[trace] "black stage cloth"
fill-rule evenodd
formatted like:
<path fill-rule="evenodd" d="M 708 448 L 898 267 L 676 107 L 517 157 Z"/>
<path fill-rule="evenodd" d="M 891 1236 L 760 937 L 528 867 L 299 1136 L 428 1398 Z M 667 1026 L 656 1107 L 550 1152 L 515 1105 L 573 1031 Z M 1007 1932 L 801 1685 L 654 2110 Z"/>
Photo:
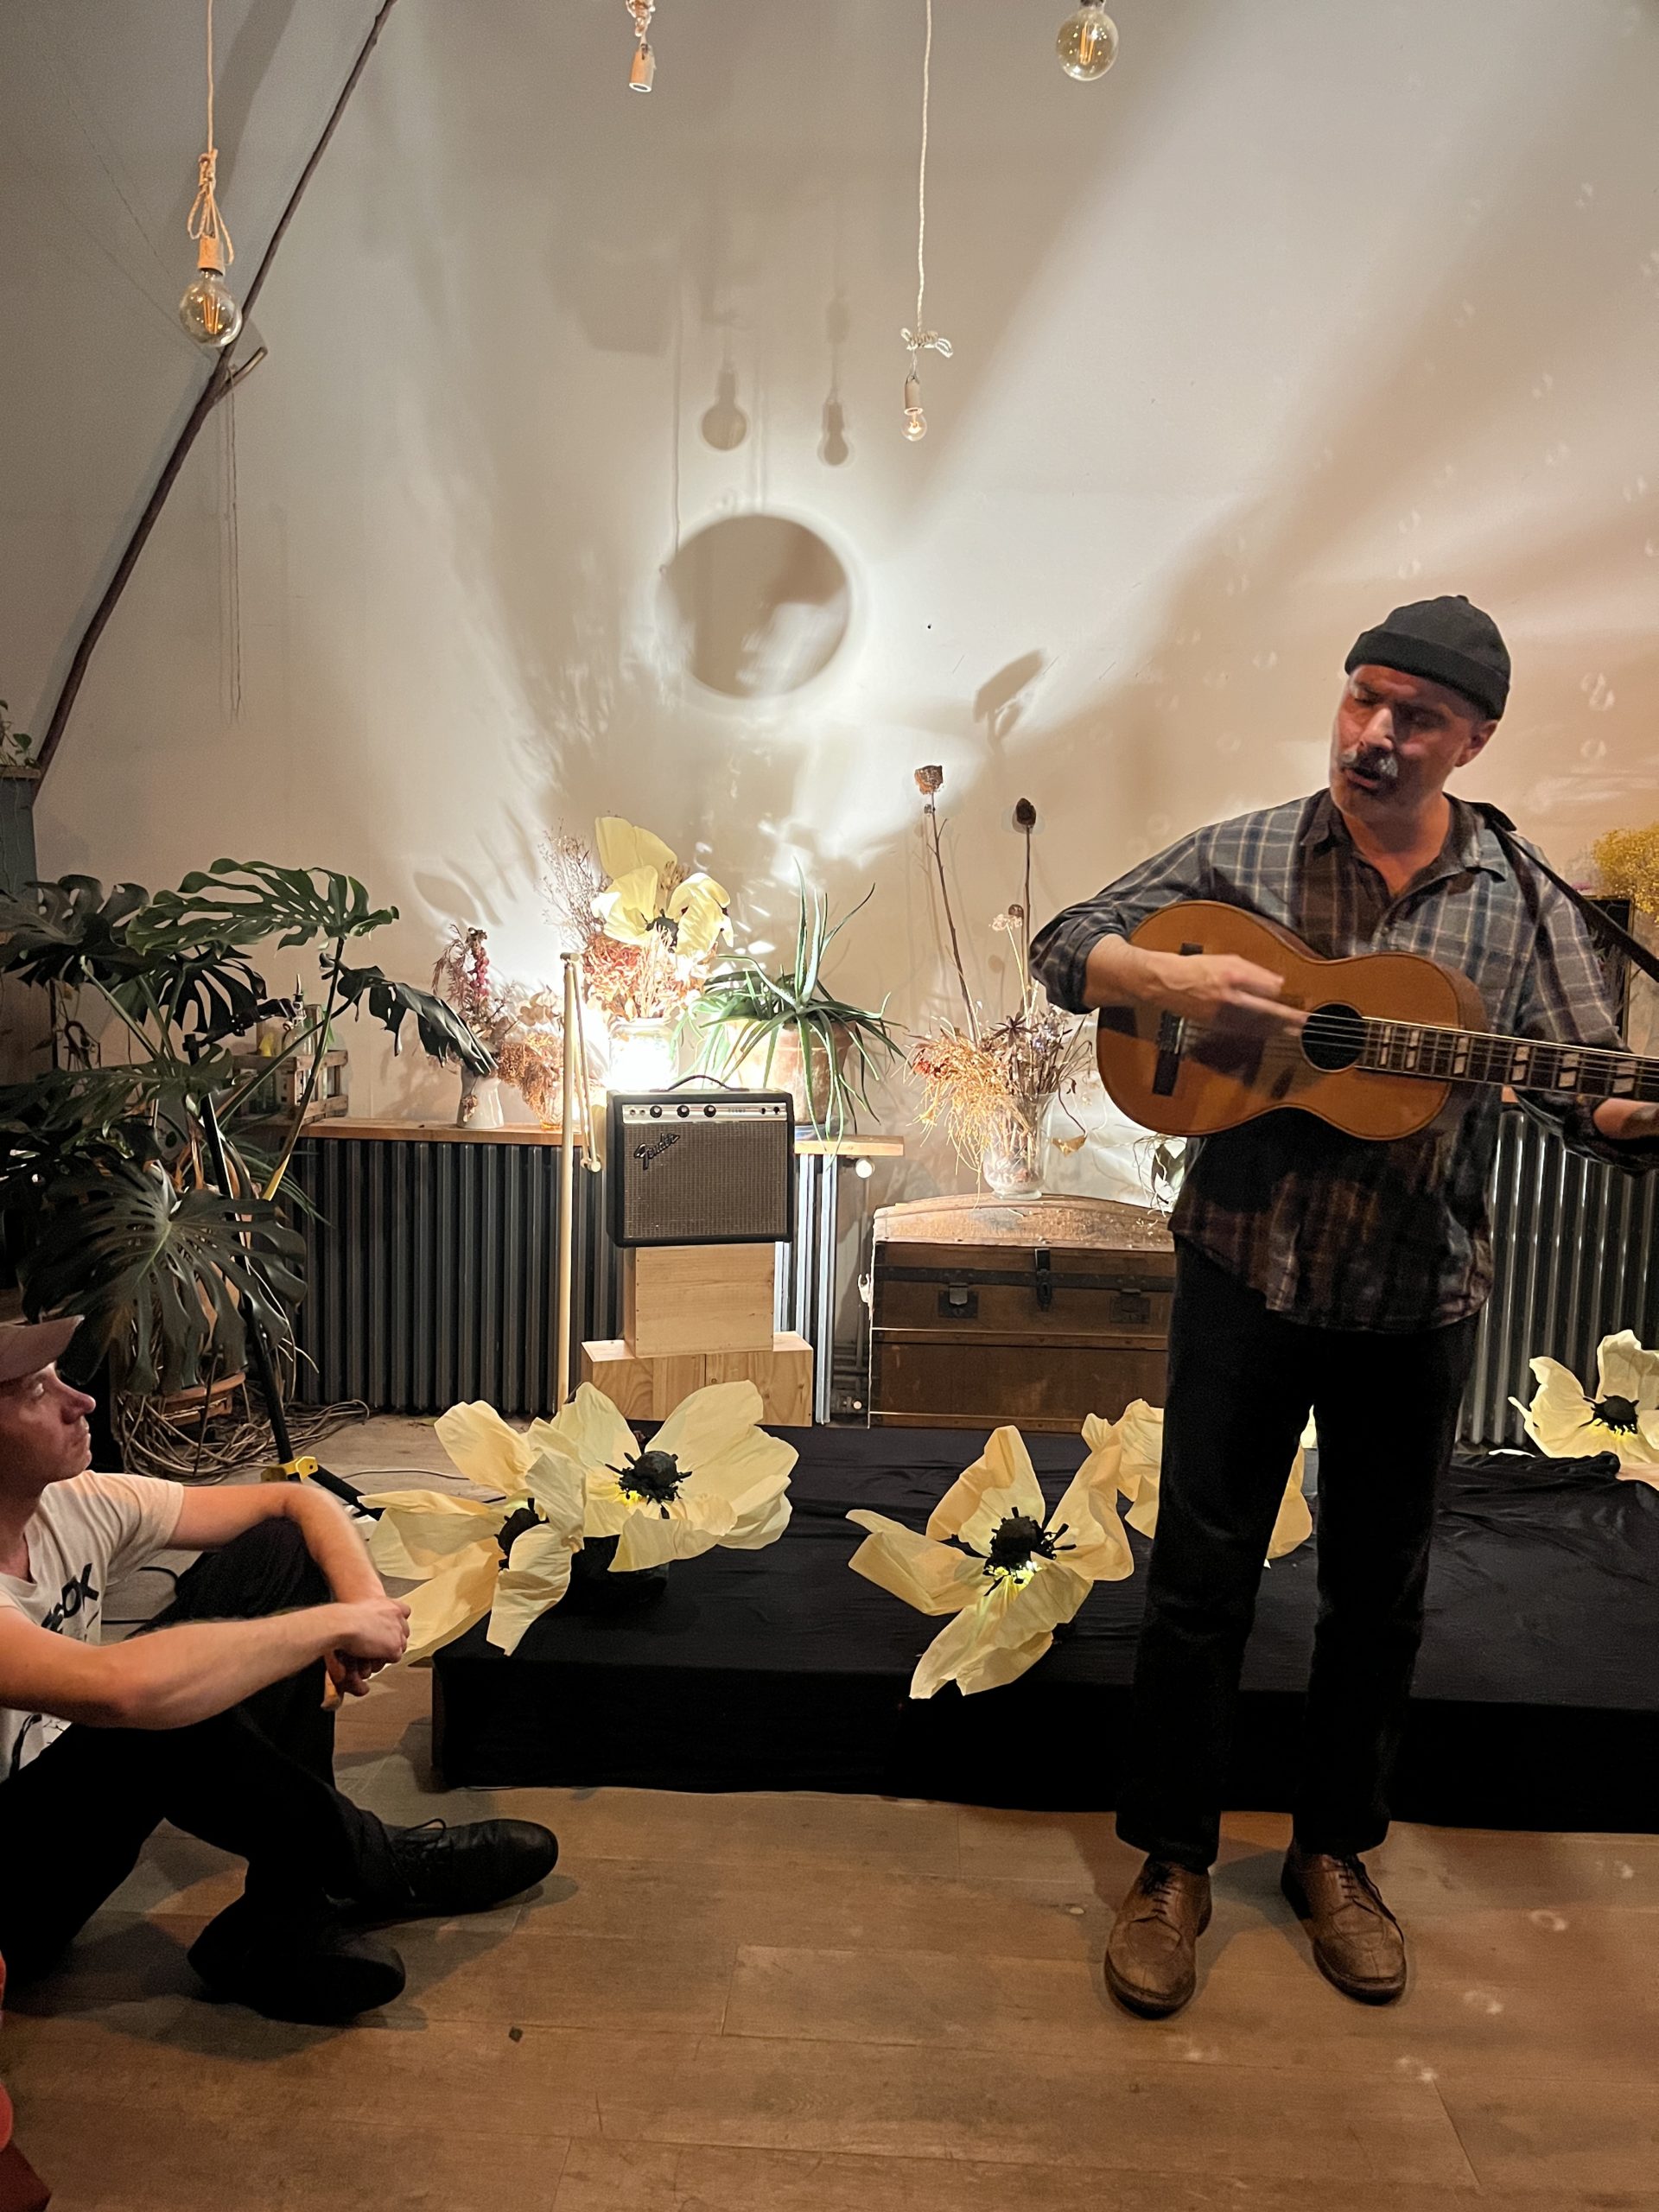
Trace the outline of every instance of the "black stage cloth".
<path fill-rule="evenodd" d="M 779 1543 L 756 1554 L 719 1550 L 671 1568 L 668 1593 L 654 1610 L 601 1616 L 569 1601 L 534 1624 L 511 1660 L 487 1646 L 482 1624 L 437 1656 L 433 1692 L 436 1762 L 449 1783 L 850 1791 L 1042 1809 L 1107 1809 L 1115 1803 L 1147 1547 L 1136 1536 L 1136 1575 L 1096 1589 L 1056 1647 L 1019 1682 L 965 1699 L 951 1686 L 925 1703 L 906 1694 L 916 1658 L 942 1626 L 848 1570 L 861 1533 L 844 1516 L 870 1507 L 916 1527 L 982 1443 L 966 1433 L 825 1428 L 786 1432 L 799 1448 L 791 1524 Z M 1452 1824 L 1659 1830 L 1659 1491 L 1614 1478 L 1614 1462 L 1497 1456 L 1458 1463 L 1442 1505 L 1424 1644 L 1395 1802 L 1401 1816 Z M 1298 1723 L 1318 1593 L 1313 1544 L 1266 1570 L 1246 1663 L 1230 1802 L 1255 1809 L 1287 1808 L 1294 1789 Z M 1052 1503 L 1081 1459 L 1074 1438 L 1027 1440 Z"/>

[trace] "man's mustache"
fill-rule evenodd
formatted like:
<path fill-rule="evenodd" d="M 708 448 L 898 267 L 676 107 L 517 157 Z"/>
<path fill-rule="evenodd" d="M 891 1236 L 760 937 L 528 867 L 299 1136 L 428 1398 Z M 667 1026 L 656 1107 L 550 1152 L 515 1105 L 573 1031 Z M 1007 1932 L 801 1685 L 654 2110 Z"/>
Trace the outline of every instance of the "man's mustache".
<path fill-rule="evenodd" d="M 1386 785 L 1396 784 L 1400 772 L 1400 764 L 1397 755 L 1387 749 L 1373 746 L 1360 746 L 1344 750 L 1338 755 L 1338 766 L 1345 771 L 1353 771 Z"/>

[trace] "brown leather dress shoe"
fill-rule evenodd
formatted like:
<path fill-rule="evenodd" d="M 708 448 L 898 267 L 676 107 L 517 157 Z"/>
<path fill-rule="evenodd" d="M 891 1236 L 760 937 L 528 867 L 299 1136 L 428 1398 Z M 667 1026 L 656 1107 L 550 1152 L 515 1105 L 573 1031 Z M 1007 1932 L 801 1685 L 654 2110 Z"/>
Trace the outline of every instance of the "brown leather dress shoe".
<path fill-rule="evenodd" d="M 1211 1918 L 1210 1877 L 1148 1858 L 1120 1908 L 1107 1945 L 1104 1964 L 1105 1982 L 1114 1997 L 1128 2010 L 1146 2018 L 1166 2018 L 1183 2008 L 1196 1988 L 1196 1943 Z"/>
<path fill-rule="evenodd" d="M 1407 1986 L 1408 1964 L 1404 1936 L 1359 1858 L 1301 1853 L 1294 1844 L 1285 1861 L 1281 1886 L 1298 1916 L 1308 1924 L 1315 1961 L 1327 1980 L 1338 1990 L 1358 2001 L 1380 2005 L 1397 2000 Z"/>

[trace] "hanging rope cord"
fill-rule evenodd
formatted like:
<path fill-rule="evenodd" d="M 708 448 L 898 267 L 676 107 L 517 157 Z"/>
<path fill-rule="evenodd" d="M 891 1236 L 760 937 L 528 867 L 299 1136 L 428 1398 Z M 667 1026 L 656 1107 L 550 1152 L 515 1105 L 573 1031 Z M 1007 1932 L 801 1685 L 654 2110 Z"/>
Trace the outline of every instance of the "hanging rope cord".
<path fill-rule="evenodd" d="M 198 191 L 188 219 L 188 235 L 194 240 L 208 239 L 216 249 L 224 269 L 228 269 L 234 258 L 234 248 L 216 203 L 216 169 L 218 151 L 215 142 L 214 98 L 214 49 L 213 33 L 214 0 L 207 0 L 207 148 L 200 158 Z"/>
<path fill-rule="evenodd" d="M 931 98 L 931 69 L 933 37 L 933 0 L 925 0 L 925 29 L 920 149 L 918 194 L 918 238 L 917 250 L 918 293 L 914 327 L 901 331 L 901 337 L 911 355 L 912 376 L 916 375 L 919 353 L 924 350 L 935 350 L 946 359 L 952 357 L 952 345 L 936 332 L 927 329 L 925 323 L 926 193 Z"/>

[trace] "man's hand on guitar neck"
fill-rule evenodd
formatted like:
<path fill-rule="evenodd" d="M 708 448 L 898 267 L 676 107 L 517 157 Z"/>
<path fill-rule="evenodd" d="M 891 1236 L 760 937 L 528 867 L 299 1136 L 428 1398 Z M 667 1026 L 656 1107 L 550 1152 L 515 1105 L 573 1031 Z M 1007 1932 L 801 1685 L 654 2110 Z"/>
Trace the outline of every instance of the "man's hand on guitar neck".
<path fill-rule="evenodd" d="M 1130 1002 L 1149 1005 L 1207 1027 L 1266 1027 L 1300 1031 L 1306 1019 L 1302 1011 L 1282 1005 L 1283 980 L 1271 970 L 1238 956 L 1166 953 L 1142 949 L 1114 934 L 1099 938 L 1087 956 L 1085 1000 L 1090 1007 Z"/>
<path fill-rule="evenodd" d="M 1626 1099 L 1604 1099 L 1594 1109 L 1592 1119 L 1599 1135 L 1615 1141 L 1650 1142 L 1659 1137 L 1659 1106 Z"/>

